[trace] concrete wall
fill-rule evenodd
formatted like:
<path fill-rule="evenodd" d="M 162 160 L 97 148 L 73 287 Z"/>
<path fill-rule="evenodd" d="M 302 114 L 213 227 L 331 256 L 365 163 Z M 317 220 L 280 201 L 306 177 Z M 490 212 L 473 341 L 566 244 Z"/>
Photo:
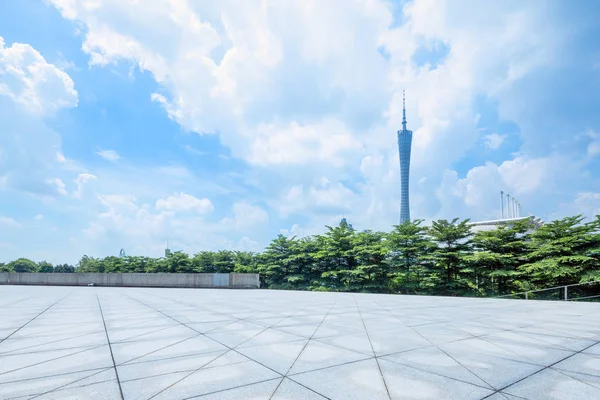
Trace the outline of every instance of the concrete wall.
<path fill-rule="evenodd" d="M 85 286 L 92 283 L 98 286 L 158 287 L 201 288 L 260 288 L 259 274 L 227 274 L 181 273 L 0 273 L 0 285 L 47 285 L 70 286 Z"/>

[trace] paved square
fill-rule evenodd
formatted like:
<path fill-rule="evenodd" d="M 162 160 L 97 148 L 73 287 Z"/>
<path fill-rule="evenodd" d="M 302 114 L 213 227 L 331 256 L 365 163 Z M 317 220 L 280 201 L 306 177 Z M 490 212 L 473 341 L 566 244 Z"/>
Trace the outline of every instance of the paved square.
<path fill-rule="evenodd" d="M 509 300 L 252 290 L 145 289 L 137 288 L 0 286 L 0 399 L 278 399 L 494 399 L 600 399 L 600 304 Z"/>

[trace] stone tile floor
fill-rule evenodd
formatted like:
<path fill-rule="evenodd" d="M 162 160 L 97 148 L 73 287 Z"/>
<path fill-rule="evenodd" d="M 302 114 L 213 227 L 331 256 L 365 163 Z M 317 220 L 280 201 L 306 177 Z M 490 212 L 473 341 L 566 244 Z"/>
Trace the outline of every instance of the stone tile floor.
<path fill-rule="evenodd" d="M 221 290 L 64 287 L 0 286 L 0 399 L 279 399 L 484 399 L 495 400 L 538 399 L 600 399 L 600 304 L 511 300 L 252 290 Z"/>

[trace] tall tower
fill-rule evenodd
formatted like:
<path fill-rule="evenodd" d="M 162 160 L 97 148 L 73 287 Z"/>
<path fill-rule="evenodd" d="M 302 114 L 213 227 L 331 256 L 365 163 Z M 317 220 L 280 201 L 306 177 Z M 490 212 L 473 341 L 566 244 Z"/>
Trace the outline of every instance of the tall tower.
<path fill-rule="evenodd" d="M 412 138 L 412 131 L 407 130 L 406 123 L 405 94 L 403 90 L 403 109 L 402 130 L 397 132 L 400 164 L 401 190 L 400 221 L 402 223 L 410 220 L 409 193 L 409 182 L 410 162 Z"/>

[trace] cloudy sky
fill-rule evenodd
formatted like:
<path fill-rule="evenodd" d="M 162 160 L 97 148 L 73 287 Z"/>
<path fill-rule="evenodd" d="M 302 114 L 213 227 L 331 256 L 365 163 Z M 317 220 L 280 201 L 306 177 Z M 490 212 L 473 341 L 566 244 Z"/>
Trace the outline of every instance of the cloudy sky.
<path fill-rule="evenodd" d="M 413 218 L 499 218 L 501 189 L 520 200 L 523 212 L 549 219 L 576 213 L 600 214 L 600 7 L 597 1 L 363 0 L 11 0 L 0 2 L 0 262 L 24 256 L 39 260 L 75 263 L 83 253 L 95 256 L 117 255 L 122 247 L 129 254 L 160 256 L 168 239 L 173 249 L 191 252 L 219 249 L 261 250 L 277 233 L 304 235 L 318 233 L 344 216 L 359 229 L 388 229 L 399 220 L 399 169 L 396 132 L 401 126 L 402 89 L 406 89 L 408 127 L 414 131 L 411 179 L 411 212 Z"/>

